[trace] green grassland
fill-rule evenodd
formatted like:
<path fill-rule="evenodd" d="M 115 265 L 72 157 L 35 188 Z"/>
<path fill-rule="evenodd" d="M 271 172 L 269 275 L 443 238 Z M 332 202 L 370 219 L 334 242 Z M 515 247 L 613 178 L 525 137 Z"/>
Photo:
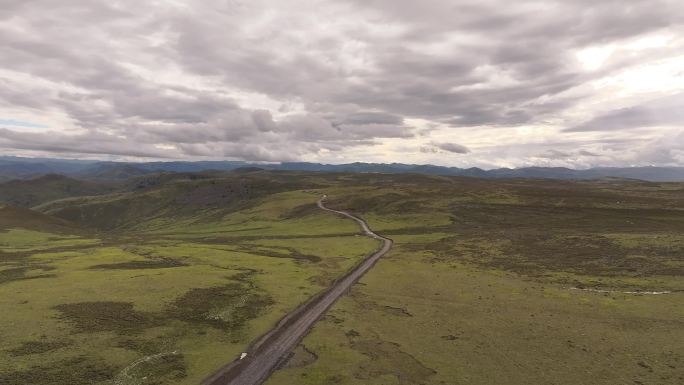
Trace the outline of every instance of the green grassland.
<path fill-rule="evenodd" d="M 289 311 L 319 291 L 378 246 L 375 240 L 357 236 L 358 230 L 354 223 L 314 208 L 319 195 L 309 191 L 295 190 L 271 193 L 267 199 L 247 197 L 231 206 L 204 202 L 191 210 L 187 207 L 158 206 L 167 214 L 148 221 L 144 211 L 137 218 L 132 210 L 127 221 L 118 223 L 124 229 L 97 226 L 110 211 L 105 210 L 68 221 L 26 210 L 6 207 L 15 217 L 0 227 L 1 262 L 0 267 L 0 338 L 3 342 L 0 352 L 0 384 L 193 384 L 238 355 L 254 339 L 267 331 Z M 112 196 L 71 199 L 72 203 L 104 207 L 109 203 L 121 207 L 119 200 L 145 200 L 133 194 L 117 194 Z M 139 194 L 172 195 L 163 190 Z M 88 225 L 85 230 L 73 223 L 80 219 Z M 66 205 L 62 200 L 52 205 Z"/>
<path fill-rule="evenodd" d="M 684 196 L 684 184 L 612 180 L 585 182 L 538 180 L 487 180 L 416 175 L 338 174 L 256 171 L 252 172 L 152 175 L 122 183 L 126 187 L 110 195 L 69 196 L 40 204 L 32 210 L 8 206 L 0 209 L 0 384 L 157 384 L 190 385 L 237 356 L 254 339 L 271 328 L 283 315 L 325 287 L 379 246 L 377 241 L 359 235 L 356 223 L 316 208 L 318 196 L 329 194 L 329 206 L 358 213 L 377 231 L 395 240 L 395 247 L 314 328 L 288 362 L 268 381 L 268 385 L 317 384 L 676 384 L 684 382 Z M 647 291 L 670 292 L 662 295 L 639 295 Z"/>
<path fill-rule="evenodd" d="M 267 385 L 308 384 L 677 384 L 684 382 L 684 192 L 682 184 L 659 184 L 630 181 L 569 182 L 565 181 L 485 181 L 472 179 L 432 180 L 425 176 L 421 184 L 364 187 L 327 190 L 335 207 L 353 210 L 368 219 L 372 227 L 395 241 L 395 247 L 314 328 L 290 361 L 269 380 Z M 670 291 L 662 295 L 640 295 L 629 292 Z"/>

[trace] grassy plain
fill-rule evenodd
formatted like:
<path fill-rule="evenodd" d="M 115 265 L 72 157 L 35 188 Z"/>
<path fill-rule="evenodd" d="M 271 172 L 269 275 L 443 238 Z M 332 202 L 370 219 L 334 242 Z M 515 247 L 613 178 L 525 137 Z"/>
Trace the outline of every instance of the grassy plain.
<path fill-rule="evenodd" d="M 367 218 L 373 228 L 394 239 L 395 247 L 313 329 L 289 364 L 273 375 L 267 385 L 364 384 L 678 384 L 684 382 L 684 247 L 684 192 L 682 184 L 659 184 L 630 181 L 565 182 L 555 181 L 486 181 L 470 179 L 425 180 L 419 185 L 405 183 L 383 188 L 382 183 L 350 189 L 328 190 L 333 206 L 352 210 Z M 658 295 L 637 294 L 650 291 L 670 292 Z"/>
<path fill-rule="evenodd" d="M 268 385 L 359 384 L 678 384 L 684 382 L 684 210 L 684 185 L 617 180 L 582 182 L 539 180 L 489 180 L 412 175 L 257 172 L 235 175 L 193 174 L 150 176 L 128 183 L 133 188 L 110 195 L 66 198 L 41 204 L 32 211 L 9 207 L 0 210 L 0 383 L 57 385 L 193 384 L 236 356 L 256 337 L 270 329 L 284 314 L 323 288 L 379 245 L 361 235 L 353 222 L 316 209 L 315 200 L 326 193 L 331 207 L 353 211 L 366 218 L 375 230 L 395 240 L 395 247 L 318 323 L 287 364 L 268 381 Z M 660 295 L 638 294 L 651 291 L 668 292 Z"/>
<path fill-rule="evenodd" d="M 85 231 L 77 227 L 57 226 L 51 217 L 39 218 L 31 211 L 15 212 L 15 216 L 32 216 L 32 222 L 12 221 L 0 230 L 2 257 L 0 268 L 0 341 L 0 383 L 5 384 L 196 384 L 204 377 L 239 354 L 253 339 L 269 330 L 281 317 L 340 275 L 377 246 L 374 240 L 354 235 L 359 231 L 353 223 L 318 210 L 309 210 L 319 196 L 312 192 L 292 191 L 257 200 L 240 210 L 225 212 L 207 206 L 199 211 L 200 223 L 192 215 L 147 222 L 143 219 L 128 224 L 136 230 Z M 99 203 L 113 198 L 105 197 Z"/>

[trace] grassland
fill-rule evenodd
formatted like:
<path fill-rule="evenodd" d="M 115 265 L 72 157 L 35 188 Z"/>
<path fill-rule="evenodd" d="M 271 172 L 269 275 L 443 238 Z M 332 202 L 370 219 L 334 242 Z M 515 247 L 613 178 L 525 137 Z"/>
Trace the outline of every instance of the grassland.
<path fill-rule="evenodd" d="M 135 230 L 83 230 L 64 221 L 32 212 L 11 209 L 16 218 L 1 229 L 2 261 L 0 265 L 0 308 L 4 314 L 0 321 L 0 384 L 193 384 L 240 353 L 253 339 L 267 331 L 277 320 L 352 266 L 376 246 L 373 240 L 354 236 L 358 231 L 354 224 L 323 212 L 306 208 L 319 197 L 311 192 L 289 191 L 251 202 L 248 208 L 228 212 L 204 206 L 196 215 L 130 223 Z M 96 204 L 115 199 L 107 196 Z M 30 221 L 19 221 L 20 217 L 31 217 Z"/>
<path fill-rule="evenodd" d="M 438 180 L 424 180 L 419 184 L 361 186 L 327 191 L 336 207 L 352 210 L 369 219 L 371 226 L 395 240 L 395 248 L 314 328 L 290 362 L 268 381 L 267 385 L 306 384 L 678 384 L 684 382 L 684 219 L 682 185 L 618 181 L 597 182 Z M 650 291 L 671 292 L 660 295 L 637 294 Z"/>
<path fill-rule="evenodd" d="M 313 203 L 322 194 L 329 194 L 329 207 L 350 210 L 364 217 L 376 231 L 395 240 L 395 248 L 319 322 L 286 365 L 269 380 L 268 385 L 315 384 L 678 384 L 684 382 L 684 210 L 684 185 L 611 180 L 584 182 L 537 180 L 488 180 L 410 175 L 255 172 L 236 175 L 199 174 L 151 176 L 128 183 L 134 187 L 104 196 L 71 197 L 43 203 L 32 211 L 11 207 L 0 208 L 0 384 L 193 384 L 234 357 L 287 312 L 330 283 L 377 246 L 374 240 L 358 236 L 355 223 L 318 210 Z M 669 293 L 658 295 L 638 294 L 653 291 Z"/>

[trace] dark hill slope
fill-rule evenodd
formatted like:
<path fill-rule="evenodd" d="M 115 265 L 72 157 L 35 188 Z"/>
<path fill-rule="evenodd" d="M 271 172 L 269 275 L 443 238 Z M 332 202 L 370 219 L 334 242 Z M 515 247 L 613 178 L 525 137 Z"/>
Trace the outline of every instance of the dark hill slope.
<path fill-rule="evenodd" d="M 275 178 L 251 176 L 214 178 L 200 175 L 188 175 L 186 179 L 176 180 L 179 174 L 170 174 L 174 177 L 166 181 L 154 180 L 135 191 L 95 197 L 73 198 L 55 201 L 36 207 L 41 212 L 78 223 L 86 226 L 104 230 L 119 229 L 144 228 L 151 223 L 167 222 L 183 218 L 214 218 L 229 212 L 248 207 L 261 198 L 280 192 L 315 187 L 312 183 L 299 180 L 288 181 Z"/>
<path fill-rule="evenodd" d="M 87 179 L 110 180 L 121 180 L 144 175 L 152 173 L 153 172 L 129 165 L 124 164 L 122 165 L 116 163 L 112 164 L 101 164 L 82 172 L 79 176 Z"/>
<path fill-rule="evenodd" d="M 57 233 L 74 233 L 78 230 L 75 224 L 61 218 L 57 218 L 38 212 L 29 209 L 9 206 L 0 206 L 0 231 L 6 230 L 12 228 L 21 228 L 29 230 Z"/>
<path fill-rule="evenodd" d="M 96 195 L 108 194 L 118 189 L 117 185 L 113 183 L 86 181 L 55 174 L 49 174 L 34 179 L 22 180 L 12 180 L 0 184 L 0 203 L 23 207 L 30 207 L 54 200 L 77 196 Z"/>

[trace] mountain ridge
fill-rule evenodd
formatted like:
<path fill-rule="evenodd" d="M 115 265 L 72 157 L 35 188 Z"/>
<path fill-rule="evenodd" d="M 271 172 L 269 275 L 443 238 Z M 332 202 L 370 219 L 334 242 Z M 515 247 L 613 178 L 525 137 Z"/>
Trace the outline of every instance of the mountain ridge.
<path fill-rule="evenodd" d="M 239 161 L 181 161 L 159 162 L 125 162 L 73 160 L 41 158 L 0 157 L 0 179 L 24 179 L 52 173 L 58 173 L 71 176 L 102 179 L 113 178 L 117 179 L 160 172 L 195 172 L 211 170 L 225 171 L 254 168 L 276 170 L 336 172 L 385 173 L 419 173 L 439 175 L 464 176 L 486 178 L 532 178 L 555 179 L 597 179 L 609 177 L 635 179 L 658 182 L 673 181 L 684 181 L 684 167 L 647 166 L 631 167 L 598 167 L 586 169 L 574 169 L 563 167 L 546 167 L 536 166 L 517 168 L 499 168 L 487 170 L 478 167 L 464 168 L 441 166 L 427 164 L 373 163 L 358 162 L 343 164 L 330 164 L 306 162 L 263 163 Z"/>

